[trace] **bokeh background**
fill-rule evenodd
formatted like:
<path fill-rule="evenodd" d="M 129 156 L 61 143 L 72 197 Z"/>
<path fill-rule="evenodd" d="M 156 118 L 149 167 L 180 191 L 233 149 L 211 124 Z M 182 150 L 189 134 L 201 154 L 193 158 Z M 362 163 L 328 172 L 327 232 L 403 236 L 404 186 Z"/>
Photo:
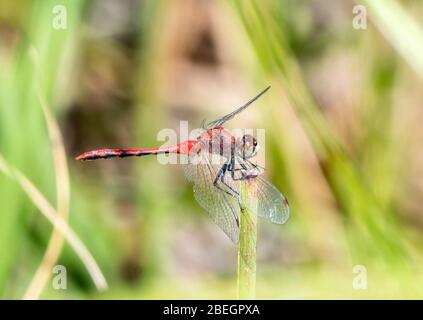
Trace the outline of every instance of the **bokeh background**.
<path fill-rule="evenodd" d="M 191 125 L 223 115 L 271 84 L 273 89 L 229 126 L 266 129 L 266 176 L 289 198 L 293 215 L 285 226 L 276 226 L 261 220 L 258 244 L 257 298 L 275 299 L 296 298 L 423 298 L 423 178 L 423 82 L 422 1 L 361 0 L 367 11 L 367 29 L 353 29 L 353 7 L 360 3 L 351 1 L 245 0 L 223 1 L 191 0 L 175 1 L 119 0 L 0 0 L 0 296 L 4 298 L 136 299 L 171 298 L 236 298 L 236 247 L 210 220 L 193 198 L 192 186 L 185 181 L 181 167 L 160 165 L 154 158 L 127 159 L 82 163 L 73 160 L 78 153 L 100 147 L 161 146 L 155 135 L 163 128 L 179 129 L 179 120 L 189 120 Z M 67 267 L 67 290 L 53 289 L 55 264 Z M 367 269 L 367 290 L 355 290 L 353 284 L 357 264 Z M 52 22 L 58 14 L 57 4 L 66 7 L 66 29 L 55 29 Z M 74 246 L 63 240 L 59 228 L 69 237 L 76 235 L 81 241 Z M 62 217 L 53 230 L 54 213 Z M 96 290 L 103 285 L 103 274 L 109 290 Z"/>

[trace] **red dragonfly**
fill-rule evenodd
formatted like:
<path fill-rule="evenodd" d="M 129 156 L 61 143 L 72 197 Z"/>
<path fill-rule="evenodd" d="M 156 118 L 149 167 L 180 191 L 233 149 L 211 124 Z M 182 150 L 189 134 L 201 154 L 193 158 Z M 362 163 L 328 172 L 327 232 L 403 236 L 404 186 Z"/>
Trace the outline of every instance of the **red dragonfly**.
<path fill-rule="evenodd" d="M 184 141 L 174 146 L 157 148 L 121 149 L 103 149 L 86 152 L 78 156 L 75 160 L 91 160 L 123 157 L 153 155 L 174 153 L 188 156 L 187 164 L 184 164 L 184 172 L 188 180 L 194 183 L 193 189 L 196 200 L 208 213 L 211 218 L 227 235 L 235 244 L 239 240 L 239 227 L 238 210 L 234 209 L 240 204 L 239 190 L 240 186 L 240 181 L 248 179 L 254 182 L 258 206 L 257 211 L 258 216 L 266 218 L 277 224 L 282 224 L 286 222 L 289 216 L 289 205 L 287 199 L 280 193 L 276 187 L 262 177 L 263 168 L 255 164 L 251 160 L 256 154 L 259 148 L 257 141 L 252 135 L 246 134 L 237 139 L 230 131 L 222 127 L 223 124 L 248 107 L 268 90 L 269 86 L 249 101 L 234 111 L 204 126 L 196 139 Z"/>

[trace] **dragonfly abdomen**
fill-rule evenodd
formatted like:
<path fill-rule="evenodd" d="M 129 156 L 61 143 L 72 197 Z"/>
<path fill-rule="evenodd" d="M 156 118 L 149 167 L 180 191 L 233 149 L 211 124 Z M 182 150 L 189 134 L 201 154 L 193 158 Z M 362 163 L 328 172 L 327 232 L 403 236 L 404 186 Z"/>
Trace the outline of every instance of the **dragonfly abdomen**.
<path fill-rule="evenodd" d="M 99 150 L 95 150 L 83 153 L 77 157 L 76 156 L 76 160 L 80 160 L 85 161 L 101 159 L 107 159 L 119 157 L 119 158 L 135 156 L 141 156 L 158 153 L 153 150 L 137 149 L 101 149 Z"/>
<path fill-rule="evenodd" d="M 82 154 L 77 157 L 76 156 L 76 160 L 80 160 L 84 161 L 102 159 L 119 158 L 135 156 L 156 155 L 160 154 L 181 153 L 188 153 L 196 141 L 188 140 L 180 144 L 174 146 L 159 148 L 150 148 L 128 149 L 104 149 L 89 151 Z"/>

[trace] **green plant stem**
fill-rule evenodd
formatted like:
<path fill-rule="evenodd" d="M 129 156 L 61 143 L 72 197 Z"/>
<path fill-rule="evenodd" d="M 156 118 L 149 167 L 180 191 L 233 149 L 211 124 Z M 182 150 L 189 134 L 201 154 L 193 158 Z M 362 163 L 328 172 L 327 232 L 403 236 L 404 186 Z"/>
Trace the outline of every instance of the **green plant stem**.
<path fill-rule="evenodd" d="M 423 50 L 423 29 L 419 23 L 403 6 L 400 2 L 393 0 L 378 1 L 376 0 L 364 0 L 363 2 L 369 9 L 369 16 L 379 30 L 395 49 L 421 78 L 423 78 L 423 58 L 421 54 Z"/>
<path fill-rule="evenodd" d="M 238 251 L 238 299 L 255 299 L 256 275 L 257 228 L 257 199 L 255 195 L 255 184 L 253 183 L 253 179 L 241 181 L 240 192 L 241 205 L 240 214 L 240 231 Z"/>

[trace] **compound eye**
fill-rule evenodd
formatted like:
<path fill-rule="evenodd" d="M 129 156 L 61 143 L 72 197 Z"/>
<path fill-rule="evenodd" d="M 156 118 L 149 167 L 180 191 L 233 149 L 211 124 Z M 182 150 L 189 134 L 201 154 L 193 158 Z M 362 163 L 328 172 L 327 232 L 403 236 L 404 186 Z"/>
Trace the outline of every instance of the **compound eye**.
<path fill-rule="evenodd" d="M 242 157 L 245 159 L 251 158 L 255 154 L 256 150 L 257 142 L 252 135 L 247 134 L 243 136 L 240 142 L 240 150 L 242 154 Z"/>
<path fill-rule="evenodd" d="M 244 135 L 242 139 L 244 144 L 247 146 L 249 146 L 254 145 L 254 141 L 255 141 L 254 137 L 248 134 L 247 134 L 245 135 Z"/>

